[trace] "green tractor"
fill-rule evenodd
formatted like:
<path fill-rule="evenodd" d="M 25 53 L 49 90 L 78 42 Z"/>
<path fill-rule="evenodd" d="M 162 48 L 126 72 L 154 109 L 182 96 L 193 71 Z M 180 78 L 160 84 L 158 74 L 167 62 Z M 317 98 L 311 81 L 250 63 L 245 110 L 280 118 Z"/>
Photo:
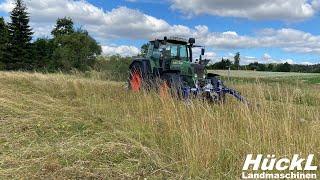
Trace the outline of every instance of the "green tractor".
<path fill-rule="evenodd" d="M 148 51 L 145 57 L 141 58 L 134 58 L 129 68 L 128 86 L 131 91 L 137 92 L 146 89 L 148 90 L 154 88 L 162 91 L 167 89 L 171 92 L 173 92 L 181 98 L 187 99 L 193 97 L 197 97 L 205 99 L 211 102 L 223 102 L 225 99 L 225 94 L 231 94 L 239 100 L 243 102 L 246 102 L 245 98 L 240 95 L 237 91 L 228 88 L 224 86 L 218 74 L 207 73 L 206 67 L 210 60 L 201 58 L 205 55 L 205 50 L 203 46 L 195 45 L 195 39 L 191 38 L 187 40 L 180 38 L 170 38 L 164 37 L 164 39 L 158 39 L 149 42 Z M 201 51 L 199 58 L 193 62 L 193 50 L 196 48 Z"/>

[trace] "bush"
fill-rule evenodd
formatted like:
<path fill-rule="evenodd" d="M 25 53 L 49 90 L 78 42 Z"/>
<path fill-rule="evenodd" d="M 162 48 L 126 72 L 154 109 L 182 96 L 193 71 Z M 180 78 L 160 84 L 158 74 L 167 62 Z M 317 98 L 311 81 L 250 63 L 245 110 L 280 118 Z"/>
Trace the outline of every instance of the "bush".
<path fill-rule="evenodd" d="M 115 55 L 113 56 L 103 57 L 99 57 L 96 62 L 94 66 L 94 70 L 104 74 L 105 78 L 109 80 L 119 81 L 123 81 L 127 80 L 129 66 L 132 61 L 130 57 L 120 57 L 119 55 Z"/>
<path fill-rule="evenodd" d="M 0 70 L 5 70 L 5 64 L 0 61 Z"/>

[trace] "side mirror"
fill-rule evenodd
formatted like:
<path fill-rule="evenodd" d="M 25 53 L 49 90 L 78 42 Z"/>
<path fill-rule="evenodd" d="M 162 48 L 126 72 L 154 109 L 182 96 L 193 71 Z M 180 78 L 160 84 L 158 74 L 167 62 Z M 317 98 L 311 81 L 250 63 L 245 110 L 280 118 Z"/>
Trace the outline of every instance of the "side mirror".
<path fill-rule="evenodd" d="M 190 38 L 189 41 L 190 44 L 195 44 L 195 38 Z"/>
<path fill-rule="evenodd" d="M 155 49 L 159 49 L 160 45 L 160 42 L 158 40 L 154 42 L 154 47 Z"/>
<path fill-rule="evenodd" d="M 201 50 L 201 55 L 204 56 L 205 54 L 205 49 L 203 47 Z"/>

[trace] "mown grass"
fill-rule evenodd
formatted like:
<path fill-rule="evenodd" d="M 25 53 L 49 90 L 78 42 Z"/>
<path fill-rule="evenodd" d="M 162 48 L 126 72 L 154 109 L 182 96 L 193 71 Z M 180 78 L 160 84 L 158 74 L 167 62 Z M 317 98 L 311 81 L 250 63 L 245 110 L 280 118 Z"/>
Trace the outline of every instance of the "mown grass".
<path fill-rule="evenodd" d="M 0 179 L 41 178 L 61 178 L 136 179 L 168 179 L 236 179 L 240 177 L 244 159 L 247 153 L 262 154 L 275 154 L 279 156 L 289 156 L 297 153 L 304 155 L 312 153 L 319 157 L 320 153 L 320 140 L 318 136 L 320 132 L 320 86 L 301 83 L 291 84 L 279 82 L 263 82 L 259 80 L 252 82 L 231 81 L 228 85 L 236 88 L 252 102 L 252 106 L 246 106 L 228 97 L 227 103 L 222 105 L 212 105 L 196 100 L 188 103 L 167 97 L 161 98 L 155 93 L 133 93 L 126 91 L 125 84 L 86 78 L 76 75 L 24 73 L 0 72 Z"/>

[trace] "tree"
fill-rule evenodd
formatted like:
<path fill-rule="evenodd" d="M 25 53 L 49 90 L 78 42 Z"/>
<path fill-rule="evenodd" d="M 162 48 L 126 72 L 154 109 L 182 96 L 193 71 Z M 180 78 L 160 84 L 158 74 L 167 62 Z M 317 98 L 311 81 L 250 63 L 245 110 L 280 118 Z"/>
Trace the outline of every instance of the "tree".
<path fill-rule="evenodd" d="M 51 34 L 55 37 L 57 37 L 63 35 L 69 35 L 73 33 L 74 33 L 74 24 L 71 18 L 65 17 L 64 18 L 60 18 L 57 20 L 55 28 L 52 30 Z"/>
<path fill-rule="evenodd" d="M 259 63 L 257 62 L 253 62 L 255 63 L 250 63 L 248 66 L 249 70 L 257 70 L 259 65 Z"/>
<path fill-rule="evenodd" d="M 147 55 L 148 51 L 149 43 L 145 44 L 144 43 L 141 47 L 141 53 L 140 51 L 141 55 L 141 56 L 145 57 Z"/>
<path fill-rule="evenodd" d="M 287 62 L 283 64 L 279 64 L 276 69 L 277 72 L 290 72 L 291 70 L 291 65 Z"/>
<path fill-rule="evenodd" d="M 220 69 L 224 70 L 229 68 L 230 66 L 231 68 L 232 63 L 229 59 L 225 59 L 223 57 L 221 61 L 216 63 L 211 66 L 213 69 Z"/>
<path fill-rule="evenodd" d="M 320 64 L 316 64 L 318 65 L 313 65 L 314 67 L 313 71 L 311 72 L 316 73 L 320 73 Z"/>
<path fill-rule="evenodd" d="M 52 39 L 40 38 L 33 43 L 33 55 L 35 66 L 36 69 L 41 70 L 45 70 L 50 71 L 54 70 L 53 57 L 53 53 L 55 49 L 56 48 L 53 40 Z"/>
<path fill-rule="evenodd" d="M 5 61 L 7 69 L 11 70 L 24 69 L 32 69 L 32 64 L 33 64 L 31 56 L 31 43 L 33 32 L 29 25 L 29 14 L 27 13 L 27 9 L 22 0 L 16 0 L 15 7 L 11 13 L 10 17 L 11 19 L 11 23 L 9 23 L 9 41 L 8 56 Z"/>
<path fill-rule="evenodd" d="M 69 71 L 73 69 L 77 69 L 81 71 L 85 71 L 90 69 L 95 63 L 98 55 L 100 55 L 102 52 L 101 46 L 89 35 L 87 31 L 80 29 L 75 31 L 73 26 L 74 24 L 71 18 L 65 18 L 67 17 L 61 19 L 59 18 L 55 27 L 52 31 L 52 35 L 55 36 L 53 40 L 55 47 L 53 54 L 53 61 L 54 69 L 59 69 L 65 71 Z"/>
<path fill-rule="evenodd" d="M 83 71 L 89 70 L 95 63 L 97 56 L 101 54 L 102 52 L 101 46 L 85 31 L 79 30 L 71 34 L 60 35 L 55 38 L 54 41 L 57 46 L 53 54 L 55 62 L 56 68 L 65 71 L 69 71 L 74 68 Z"/>
<path fill-rule="evenodd" d="M 240 54 L 238 51 L 234 57 L 234 65 L 237 70 L 239 70 L 240 66 Z"/>
<path fill-rule="evenodd" d="M 5 69 L 5 61 L 7 49 L 8 43 L 8 38 L 9 32 L 8 34 L 8 29 L 7 25 L 4 20 L 2 16 L 0 19 L 0 70 L 3 69 Z"/>
<path fill-rule="evenodd" d="M 267 71 L 273 71 L 275 67 L 275 65 L 273 64 L 268 64 L 267 67 Z"/>

